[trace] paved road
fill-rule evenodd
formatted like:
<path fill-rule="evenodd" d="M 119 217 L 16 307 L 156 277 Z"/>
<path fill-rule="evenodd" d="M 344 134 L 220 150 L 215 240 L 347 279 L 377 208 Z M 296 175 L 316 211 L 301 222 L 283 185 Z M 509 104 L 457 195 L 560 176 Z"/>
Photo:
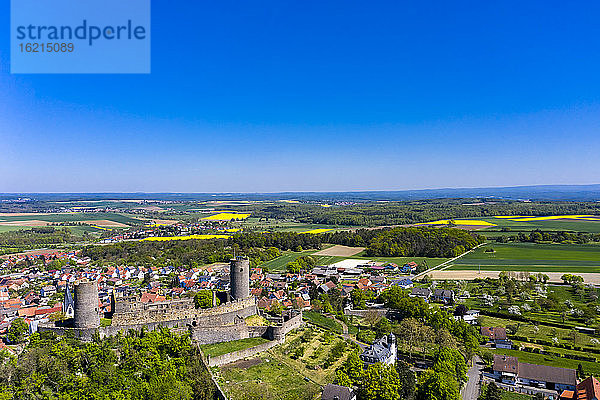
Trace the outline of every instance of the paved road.
<path fill-rule="evenodd" d="M 468 376 L 468 380 L 464 387 L 462 391 L 462 400 L 475 400 L 478 398 L 480 390 L 480 378 L 482 371 L 485 367 L 485 365 L 478 355 L 473 358 L 473 365 L 469 370 L 467 374 Z"/>

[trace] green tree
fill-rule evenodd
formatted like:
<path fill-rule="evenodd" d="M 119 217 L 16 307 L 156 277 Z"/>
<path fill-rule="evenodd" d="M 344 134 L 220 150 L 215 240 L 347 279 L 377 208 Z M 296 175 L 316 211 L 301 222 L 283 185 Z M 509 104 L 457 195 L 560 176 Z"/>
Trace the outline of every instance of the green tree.
<path fill-rule="evenodd" d="M 24 340 L 29 328 L 28 324 L 21 318 L 16 318 L 11 324 L 7 334 L 7 339 L 12 343 L 20 343 Z"/>
<path fill-rule="evenodd" d="M 199 290 L 194 296 L 194 303 L 196 308 L 204 308 L 204 309 L 213 307 L 213 292 L 210 290 Z"/>
<path fill-rule="evenodd" d="M 458 383 L 450 375 L 429 369 L 420 375 L 418 381 L 418 387 L 416 395 L 416 400 L 460 400 L 460 395 Z"/>
<path fill-rule="evenodd" d="M 367 367 L 364 373 L 364 377 L 359 390 L 360 398 L 366 400 L 401 400 L 400 393 L 402 388 L 400 379 L 398 373 L 394 367 L 390 365 L 379 363 L 375 363 Z"/>
<path fill-rule="evenodd" d="M 502 400 L 502 389 L 501 389 L 493 382 L 491 382 L 491 383 L 487 385 L 485 392 L 484 400 Z"/>
<path fill-rule="evenodd" d="M 410 400 L 414 398 L 415 394 L 416 382 L 416 378 L 415 374 L 411 369 L 409 364 L 400 360 L 396 362 L 396 367 L 401 385 L 400 393 L 400 397 L 404 400 Z"/>
<path fill-rule="evenodd" d="M 464 357 L 458 350 L 445 347 L 438 351 L 434 359 L 434 363 L 432 369 L 436 372 L 450 375 L 452 377 L 458 382 L 460 387 L 465 382 L 467 378 L 466 374 L 468 370 Z"/>

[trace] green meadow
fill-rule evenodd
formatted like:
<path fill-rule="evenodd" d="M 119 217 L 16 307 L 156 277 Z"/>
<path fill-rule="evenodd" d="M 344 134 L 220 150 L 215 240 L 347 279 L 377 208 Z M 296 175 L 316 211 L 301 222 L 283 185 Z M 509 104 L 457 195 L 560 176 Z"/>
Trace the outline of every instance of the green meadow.
<path fill-rule="evenodd" d="M 595 244 L 577 245 L 555 244 L 513 243 L 505 244 L 493 243 L 482 247 L 463 257 L 449 269 L 456 270 L 495 270 L 566 272 L 600 272 L 600 245 Z M 491 249 L 495 252 L 485 251 Z"/>

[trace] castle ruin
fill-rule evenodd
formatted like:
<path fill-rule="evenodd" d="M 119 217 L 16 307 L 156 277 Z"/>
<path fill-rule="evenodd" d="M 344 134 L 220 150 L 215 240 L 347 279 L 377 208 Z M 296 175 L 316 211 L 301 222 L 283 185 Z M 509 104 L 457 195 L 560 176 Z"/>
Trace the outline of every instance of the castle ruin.
<path fill-rule="evenodd" d="M 192 339 L 201 344 L 222 342 L 260 336 L 275 340 L 281 340 L 288 331 L 299 326 L 302 321 L 302 311 L 286 313 L 278 323 L 270 326 L 248 326 L 245 321 L 247 317 L 258 314 L 255 296 L 250 296 L 249 280 L 250 266 L 249 259 L 238 257 L 230 261 L 230 289 L 228 301 L 208 309 L 196 309 L 193 298 L 183 298 L 151 303 L 141 303 L 139 296 L 127 296 L 119 297 L 111 295 L 112 311 L 107 317 L 111 324 L 104 326 L 100 322 L 98 298 L 98 287 L 96 282 L 80 282 L 74 286 L 74 317 L 61 323 L 40 324 L 38 330 L 70 335 L 86 340 L 90 340 L 96 333 L 102 338 L 131 330 L 139 330 L 143 328 L 150 330 L 166 327 L 180 333 L 190 332 Z M 217 299 L 213 295 L 214 305 Z"/>

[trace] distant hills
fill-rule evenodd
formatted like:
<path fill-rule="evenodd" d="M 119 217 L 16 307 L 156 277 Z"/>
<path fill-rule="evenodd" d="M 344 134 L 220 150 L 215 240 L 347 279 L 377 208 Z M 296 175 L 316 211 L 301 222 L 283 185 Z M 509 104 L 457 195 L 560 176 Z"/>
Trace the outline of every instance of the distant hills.
<path fill-rule="evenodd" d="M 28 198 L 40 201 L 109 200 L 137 199 L 142 200 L 198 201 L 219 200 L 284 200 L 325 201 L 333 202 L 398 201 L 420 200 L 440 198 L 466 198 L 547 201 L 600 201 L 600 183 L 590 185 L 550 185 L 474 188 L 454 188 L 388 191 L 317 192 L 246 193 L 74 193 L 6 193 L 0 194 L 0 200 L 13 200 L 19 198 Z"/>

